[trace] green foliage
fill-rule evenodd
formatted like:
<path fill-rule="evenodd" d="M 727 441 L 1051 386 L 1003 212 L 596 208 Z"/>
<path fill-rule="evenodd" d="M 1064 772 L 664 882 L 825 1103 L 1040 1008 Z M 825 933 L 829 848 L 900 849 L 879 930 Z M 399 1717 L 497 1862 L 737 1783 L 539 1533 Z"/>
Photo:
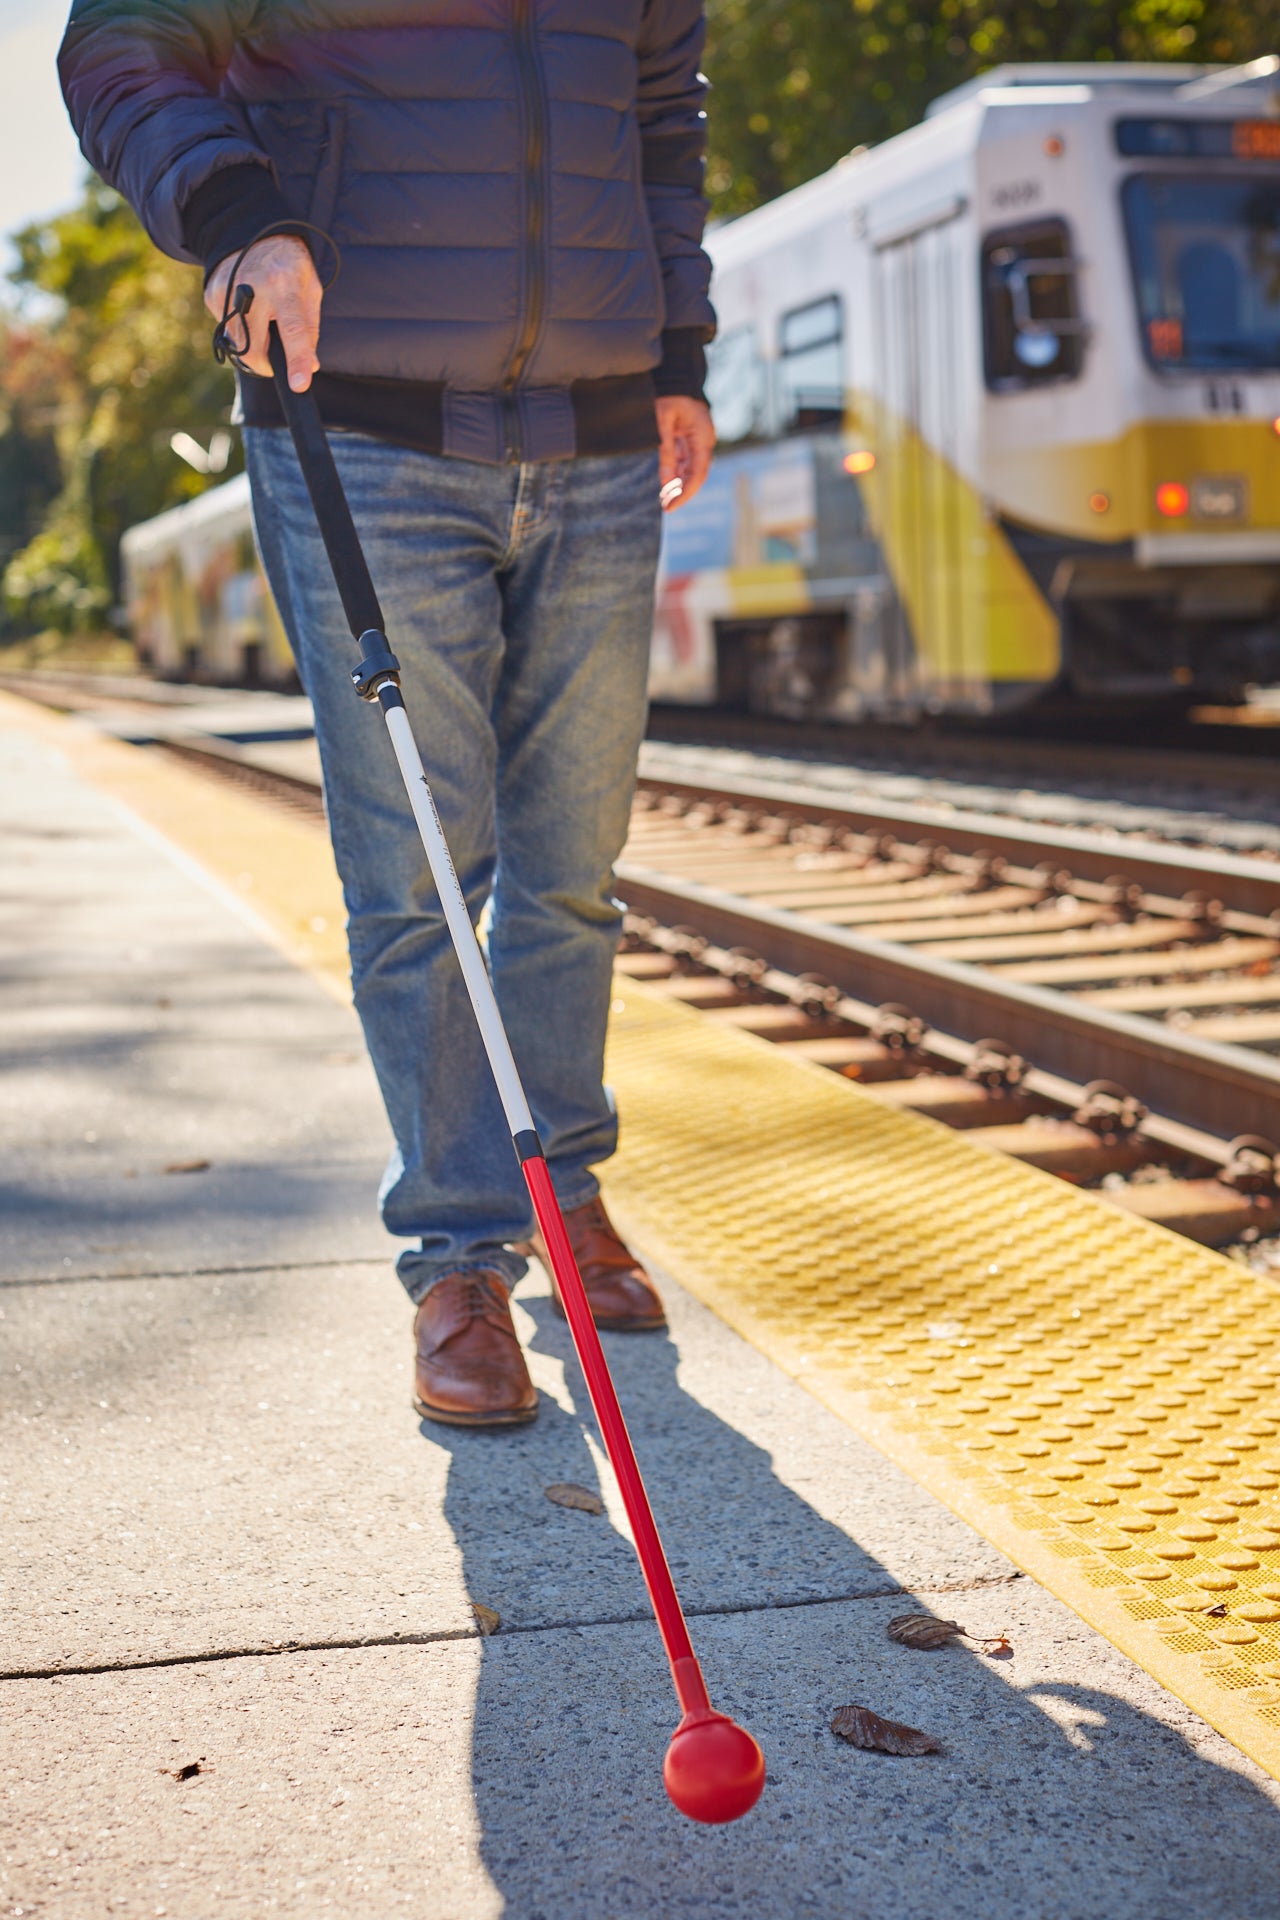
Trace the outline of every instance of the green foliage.
<path fill-rule="evenodd" d="M 715 214 L 725 218 L 745 211 L 822 172 L 855 146 L 874 144 L 919 121 L 928 102 L 998 62 L 1129 60 L 1234 63 L 1275 50 L 1274 0 L 708 0 L 707 71 L 711 82 L 708 184 Z"/>
<path fill-rule="evenodd" d="M 55 436 L 66 369 L 44 332 L 0 320 L 0 574 L 13 554 L 27 544 L 40 528 L 47 508 L 60 489 L 61 475 Z"/>
<path fill-rule="evenodd" d="M 56 389 L 44 449 L 45 474 L 56 446 L 57 485 L 44 491 L 39 529 L 29 526 L 4 492 L 5 446 L 0 438 L 0 558 L 20 530 L 23 542 L 4 570 L 4 591 L 12 627 L 75 630 L 100 625 L 118 595 L 117 548 L 125 528 L 204 490 L 209 482 L 178 459 L 168 442 L 180 428 L 204 443 L 226 419 L 231 395 L 227 376 L 213 364 L 198 273 L 159 254 L 122 198 L 94 179 L 77 207 L 47 223 L 30 227 L 15 237 L 20 262 L 11 278 L 53 302 L 53 319 L 26 332 L 36 339 Z M 0 373 L 0 407 L 5 406 L 10 372 L 8 357 Z"/>

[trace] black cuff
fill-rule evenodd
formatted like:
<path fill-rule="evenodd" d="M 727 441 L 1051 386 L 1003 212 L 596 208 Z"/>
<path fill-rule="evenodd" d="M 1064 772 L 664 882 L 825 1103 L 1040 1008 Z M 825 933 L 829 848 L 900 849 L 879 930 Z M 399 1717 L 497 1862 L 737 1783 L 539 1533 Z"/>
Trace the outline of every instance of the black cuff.
<path fill-rule="evenodd" d="M 248 162 L 216 171 L 186 201 L 181 212 L 183 239 L 188 250 L 202 262 L 206 279 L 224 259 L 237 253 L 269 226 L 285 232 L 298 218 L 266 166 Z"/>
<path fill-rule="evenodd" d="M 652 374 L 656 396 L 686 396 L 701 400 L 705 398 L 706 358 L 703 330 L 697 327 L 684 327 L 664 330 L 661 337 L 663 358 Z"/>

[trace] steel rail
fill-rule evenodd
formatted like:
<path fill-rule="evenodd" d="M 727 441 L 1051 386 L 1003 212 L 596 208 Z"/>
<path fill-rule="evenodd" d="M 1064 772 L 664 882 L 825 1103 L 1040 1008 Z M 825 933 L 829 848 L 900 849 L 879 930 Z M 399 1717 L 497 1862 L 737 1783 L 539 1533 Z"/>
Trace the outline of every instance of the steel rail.
<path fill-rule="evenodd" d="M 956 853 L 987 851 L 1029 866 L 1051 860 L 1080 878 L 1100 882 L 1119 876 L 1160 894 L 1206 893 L 1236 910 L 1265 916 L 1280 912 L 1280 863 L 1216 851 L 1209 852 L 1112 833 L 1061 829 L 946 808 L 845 798 L 834 792 L 828 798 L 803 785 L 749 777 L 692 779 L 673 762 L 669 772 L 659 755 L 647 750 L 642 765 L 641 786 L 699 803 L 722 801 L 814 822 L 838 822 L 852 831 L 939 838 Z"/>
<path fill-rule="evenodd" d="M 1079 1084 L 1106 1078 L 1132 1088 L 1150 1108 L 1188 1127 L 1227 1138 L 1247 1132 L 1274 1135 L 1280 1115 L 1280 1058 L 1197 1038 L 1163 1024 L 1092 1006 L 1039 987 L 1017 983 L 966 963 L 931 958 L 916 950 L 803 919 L 693 881 L 681 881 L 625 858 L 618 866 L 619 891 L 629 909 L 670 925 L 688 925 L 723 947 L 749 947 L 789 974 L 815 973 L 864 1002 L 904 1002 L 931 1025 L 968 1042 L 995 1036 L 1043 1070 Z"/>

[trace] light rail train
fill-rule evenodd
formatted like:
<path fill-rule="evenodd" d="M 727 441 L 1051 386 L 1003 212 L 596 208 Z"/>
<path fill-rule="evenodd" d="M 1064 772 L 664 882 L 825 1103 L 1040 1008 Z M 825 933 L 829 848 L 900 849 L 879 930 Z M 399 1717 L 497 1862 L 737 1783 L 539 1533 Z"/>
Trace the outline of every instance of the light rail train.
<path fill-rule="evenodd" d="M 721 448 L 702 494 L 666 521 L 651 677 L 654 698 L 808 719 L 965 715 L 986 720 L 1052 702 L 1088 707 L 1237 699 L 1249 684 L 1280 681 L 1280 77 L 1272 60 L 1239 69 L 1111 64 L 999 68 L 936 102 L 922 124 L 708 235 L 720 327 L 708 374 Z M 238 570 L 212 558 L 184 588 L 154 589 L 157 568 L 188 579 L 197 517 L 221 496 L 249 522 L 241 481 L 126 535 L 124 554 L 136 629 L 159 670 L 278 677 L 288 660 L 264 593 L 250 591 L 248 547 Z"/>
<path fill-rule="evenodd" d="M 284 687 L 297 683 L 291 650 L 255 553 L 248 476 L 241 475 L 126 531 L 120 545 L 127 620 L 139 657 L 163 678 Z"/>

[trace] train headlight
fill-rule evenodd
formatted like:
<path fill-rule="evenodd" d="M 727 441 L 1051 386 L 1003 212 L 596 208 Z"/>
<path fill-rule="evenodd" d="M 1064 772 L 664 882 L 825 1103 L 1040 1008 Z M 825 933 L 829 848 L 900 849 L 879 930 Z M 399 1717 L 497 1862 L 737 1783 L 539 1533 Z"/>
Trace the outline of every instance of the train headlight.
<path fill-rule="evenodd" d="M 870 472 L 876 466 L 876 455 L 869 450 L 857 450 L 845 455 L 843 462 L 844 471 L 852 475 L 858 475 Z"/>
<path fill-rule="evenodd" d="M 1162 516 L 1168 518 L 1180 518 L 1187 514 L 1190 504 L 1189 490 L 1183 483 L 1170 481 L 1158 484 L 1155 493 L 1155 501 L 1157 512 Z"/>
<path fill-rule="evenodd" d="M 1271 423 L 1273 432 L 1280 438 L 1280 416 L 1277 416 Z"/>
<path fill-rule="evenodd" d="M 1090 494 L 1088 503 L 1091 511 L 1097 514 L 1103 514 L 1109 511 L 1111 503 L 1110 497 L 1105 491 L 1097 490 Z"/>

